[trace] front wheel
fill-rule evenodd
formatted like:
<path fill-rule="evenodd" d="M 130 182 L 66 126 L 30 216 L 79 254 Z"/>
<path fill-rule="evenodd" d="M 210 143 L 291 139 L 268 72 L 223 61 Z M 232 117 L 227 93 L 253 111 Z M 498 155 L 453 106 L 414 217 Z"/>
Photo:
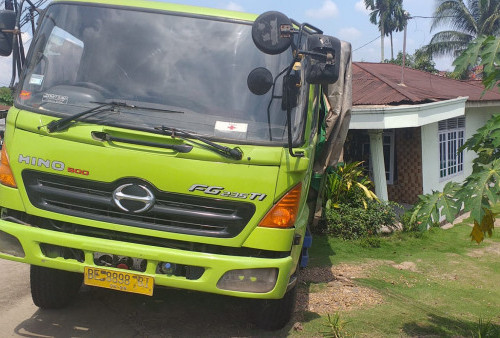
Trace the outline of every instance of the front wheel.
<path fill-rule="evenodd" d="M 35 305 L 41 308 L 48 309 L 57 309 L 65 307 L 74 299 L 80 288 L 83 280 L 83 274 L 31 265 L 30 272 L 30 281 L 32 298 Z"/>
<path fill-rule="evenodd" d="M 283 328 L 290 320 L 295 306 L 296 300 L 297 286 L 295 286 L 285 294 L 283 298 L 279 299 L 257 300 L 253 309 L 254 322 L 259 328 L 267 330 L 277 330 Z"/>

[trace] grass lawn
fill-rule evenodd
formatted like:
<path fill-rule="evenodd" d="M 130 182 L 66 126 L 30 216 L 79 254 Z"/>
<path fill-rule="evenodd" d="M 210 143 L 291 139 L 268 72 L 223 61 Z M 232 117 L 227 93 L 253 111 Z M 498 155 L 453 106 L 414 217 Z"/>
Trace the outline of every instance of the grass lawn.
<path fill-rule="evenodd" d="M 497 331 L 492 337 L 500 337 L 500 233 L 497 228 L 492 238 L 479 245 L 471 242 L 468 236 L 471 230 L 469 226 L 462 225 L 446 230 L 434 228 L 418 237 L 414 235 L 399 233 L 381 239 L 378 247 L 371 247 L 362 241 L 345 241 L 333 238 L 315 236 L 310 254 L 310 271 L 331 273 L 331 278 L 313 278 L 302 282 L 299 286 L 308 299 L 296 319 L 302 323 L 299 329 L 287 327 L 289 335 L 320 336 L 326 331 L 327 314 L 339 313 L 342 320 L 348 321 L 345 327 L 348 334 L 363 337 L 435 336 L 468 337 L 478 336 L 478 329 L 487 327 Z M 330 313 L 328 304 L 338 305 L 339 300 L 326 301 L 332 294 L 341 292 L 347 282 L 348 294 L 357 293 L 367 289 L 377 297 L 377 302 L 360 303 L 358 297 L 350 304 L 340 308 L 332 306 Z M 357 273 L 352 275 L 340 273 L 344 269 L 355 269 Z M 492 323 L 480 325 L 479 320 Z M 338 283 L 339 278 L 345 282 Z"/>

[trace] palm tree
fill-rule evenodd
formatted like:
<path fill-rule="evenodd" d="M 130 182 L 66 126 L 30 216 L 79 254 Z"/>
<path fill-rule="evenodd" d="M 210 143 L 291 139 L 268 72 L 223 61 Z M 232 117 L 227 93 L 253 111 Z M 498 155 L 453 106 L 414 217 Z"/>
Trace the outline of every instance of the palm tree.
<path fill-rule="evenodd" d="M 389 10 L 390 14 L 384 23 L 385 27 L 384 26 L 384 31 L 386 36 L 390 36 L 391 46 L 391 60 L 395 59 L 394 58 L 393 37 L 393 32 L 398 32 L 403 31 L 407 23 L 408 17 L 407 12 L 403 8 L 402 4 L 402 0 L 391 0 L 389 3 Z"/>
<path fill-rule="evenodd" d="M 402 5 L 402 0 L 364 0 L 366 8 L 370 10 L 370 22 L 378 26 L 381 33 L 381 61 L 384 62 L 384 36 L 391 36 L 391 56 L 393 59 L 393 52 L 392 33 L 395 31 L 401 31 L 406 24 L 407 18 L 404 13 Z"/>
<path fill-rule="evenodd" d="M 431 28 L 431 31 L 440 26 L 447 26 L 451 28 L 450 30 L 441 31 L 435 34 L 427 47 L 427 51 L 434 56 L 438 55 L 451 54 L 456 57 L 462 53 L 473 39 L 481 35 L 498 35 L 500 32 L 500 0 L 468 0 L 466 4 L 463 0 L 436 0 L 437 4 Z"/>

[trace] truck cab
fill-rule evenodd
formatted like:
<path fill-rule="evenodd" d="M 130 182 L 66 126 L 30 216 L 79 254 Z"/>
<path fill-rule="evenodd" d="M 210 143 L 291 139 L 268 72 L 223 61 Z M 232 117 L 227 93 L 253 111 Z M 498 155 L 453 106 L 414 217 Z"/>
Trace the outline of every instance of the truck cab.
<path fill-rule="evenodd" d="M 70 302 L 82 283 L 152 296 L 154 288 L 164 286 L 255 299 L 259 306 L 255 311 L 256 323 L 263 328 L 283 328 L 292 314 L 298 269 L 314 203 L 307 203 L 313 177 L 313 168 L 325 119 L 325 87 L 338 81 L 339 71 L 348 62 L 341 59 L 341 42 L 310 25 L 296 23 L 277 11 L 259 15 L 146 1 L 87 0 L 83 1 L 54 1 L 40 12 L 40 21 L 25 60 L 15 42 L 22 9 L 0 12 L 4 37 L 0 44 L 11 43 L 20 73 L 14 90 L 15 102 L 8 114 L 0 168 L 0 258 L 31 264 L 32 301 L 41 308 L 62 308 Z"/>

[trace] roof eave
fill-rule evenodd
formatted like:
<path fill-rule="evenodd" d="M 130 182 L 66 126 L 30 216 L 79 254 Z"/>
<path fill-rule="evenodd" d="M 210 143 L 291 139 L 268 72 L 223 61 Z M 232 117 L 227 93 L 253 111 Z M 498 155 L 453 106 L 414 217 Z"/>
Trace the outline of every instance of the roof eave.
<path fill-rule="evenodd" d="M 350 129 L 384 129 L 403 128 L 418 127 L 454 117 L 465 115 L 466 103 L 469 97 L 460 97 L 458 98 L 436 102 L 415 105 L 395 106 L 365 107 L 367 108 L 353 107 L 350 125 Z"/>

